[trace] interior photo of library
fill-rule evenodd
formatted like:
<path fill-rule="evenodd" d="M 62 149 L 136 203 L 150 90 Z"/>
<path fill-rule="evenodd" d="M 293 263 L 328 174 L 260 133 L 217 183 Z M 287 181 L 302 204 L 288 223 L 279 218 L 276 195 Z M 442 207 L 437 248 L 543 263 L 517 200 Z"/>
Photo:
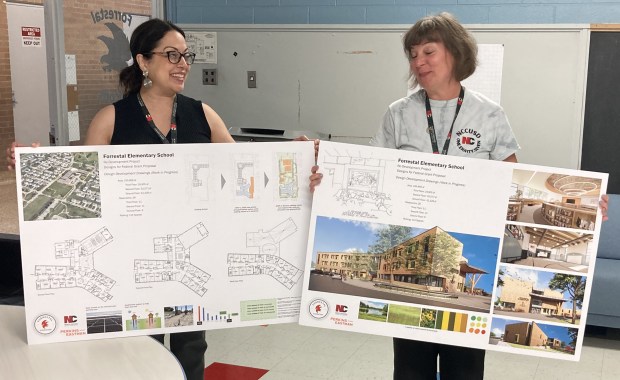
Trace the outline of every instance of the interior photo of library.
<path fill-rule="evenodd" d="M 601 181 L 597 179 L 568 175 L 522 170 L 514 170 L 511 190 L 507 213 L 507 220 L 529 223 L 593 231 L 596 221 L 598 202 L 600 195 Z"/>
<path fill-rule="evenodd" d="M 588 272 L 590 261 L 595 254 L 596 246 L 592 243 L 593 235 L 589 233 L 585 233 L 543 228 L 532 226 L 523 226 L 511 224 L 507 224 L 505 228 L 501 256 L 501 262 L 527 266 L 584 273 Z"/>

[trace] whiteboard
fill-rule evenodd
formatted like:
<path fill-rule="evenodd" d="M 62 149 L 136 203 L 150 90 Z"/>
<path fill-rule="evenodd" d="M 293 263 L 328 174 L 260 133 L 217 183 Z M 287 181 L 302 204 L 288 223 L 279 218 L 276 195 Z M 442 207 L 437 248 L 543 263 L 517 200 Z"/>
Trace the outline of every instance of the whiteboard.
<path fill-rule="evenodd" d="M 376 131 L 388 105 L 407 94 L 408 63 L 401 46 L 401 38 L 409 26 L 318 26 L 314 25 L 286 26 L 252 26 L 198 25 L 181 25 L 187 31 L 217 32 L 217 64 L 194 64 L 187 80 L 184 94 L 204 101 L 218 112 L 229 128 L 263 128 L 330 133 L 332 141 L 366 144 Z M 579 168 L 589 40 L 589 25 L 514 26 L 468 25 L 479 44 L 500 44 L 504 47 L 501 100 L 522 149 L 517 155 L 520 162 L 575 169 Z M 203 68 L 217 68 L 218 85 L 202 85 Z M 247 71 L 256 71 L 256 88 L 248 88 Z"/>

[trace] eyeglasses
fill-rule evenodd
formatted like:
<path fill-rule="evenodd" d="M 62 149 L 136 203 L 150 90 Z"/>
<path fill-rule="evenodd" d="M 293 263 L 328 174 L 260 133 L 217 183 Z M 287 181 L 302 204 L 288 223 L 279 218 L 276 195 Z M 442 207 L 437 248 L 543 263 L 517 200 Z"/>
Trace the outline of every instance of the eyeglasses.
<path fill-rule="evenodd" d="M 159 52 L 151 52 L 148 54 L 155 54 L 163 56 L 167 56 L 170 63 L 174 64 L 178 64 L 183 56 L 184 60 L 189 65 L 193 64 L 196 56 L 196 54 L 192 52 L 181 53 L 175 50 Z"/>

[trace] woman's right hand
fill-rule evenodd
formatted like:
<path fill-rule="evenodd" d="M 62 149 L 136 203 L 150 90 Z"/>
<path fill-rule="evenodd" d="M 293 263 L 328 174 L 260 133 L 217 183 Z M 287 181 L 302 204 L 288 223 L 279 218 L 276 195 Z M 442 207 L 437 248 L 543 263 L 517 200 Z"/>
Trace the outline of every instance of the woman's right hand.
<path fill-rule="evenodd" d="M 24 147 L 27 145 L 23 145 L 16 143 L 18 142 L 13 142 L 6 150 L 6 156 L 7 166 L 8 170 L 13 170 L 15 167 L 15 148 L 18 147 Z M 39 147 L 41 143 L 33 143 L 32 142 L 31 147 Z"/>
<path fill-rule="evenodd" d="M 314 165 L 311 169 L 311 176 L 309 177 L 310 181 L 310 191 L 314 193 L 316 186 L 320 185 L 321 181 L 323 177 L 323 174 L 318 172 L 319 168 L 319 166 L 318 165 Z"/>

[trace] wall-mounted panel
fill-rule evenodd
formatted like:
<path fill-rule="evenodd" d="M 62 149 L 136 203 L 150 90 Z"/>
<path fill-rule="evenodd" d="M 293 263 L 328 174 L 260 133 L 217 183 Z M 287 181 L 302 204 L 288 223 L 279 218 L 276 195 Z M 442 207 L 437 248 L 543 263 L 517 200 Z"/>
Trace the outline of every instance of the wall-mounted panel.
<path fill-rule="evenodd" d="M 408 63 L 401 48 L 401 36 L 408 26 L 330 27 L 280 27 L 270 26 L 234 27 L 218 25 L 183 25 L 184 30 L 217 31 L 218 64 L 195 64 L 186 83 L 185 94 L 200 99 L 209 104 L 220 114 L 229 127 L 307 130 L 331 134 L 334 140 L 365 144 L 375 132 L 388 105 L 407 93 Z M 572 168 L 579 168 L 589 29 L 584 25 L 522 26 L 485 26 L 469 26 L 480 44 L 504 44 L 504 50 L 501 101 L 523 149 L 518 155 L 520 161 L 533 164 Z M 206 86 L 202 83 L 202 68 L 218 67 L 218 86 Z M 256 88 L 248 88 L 247 71 L 256 71 Z"/>

